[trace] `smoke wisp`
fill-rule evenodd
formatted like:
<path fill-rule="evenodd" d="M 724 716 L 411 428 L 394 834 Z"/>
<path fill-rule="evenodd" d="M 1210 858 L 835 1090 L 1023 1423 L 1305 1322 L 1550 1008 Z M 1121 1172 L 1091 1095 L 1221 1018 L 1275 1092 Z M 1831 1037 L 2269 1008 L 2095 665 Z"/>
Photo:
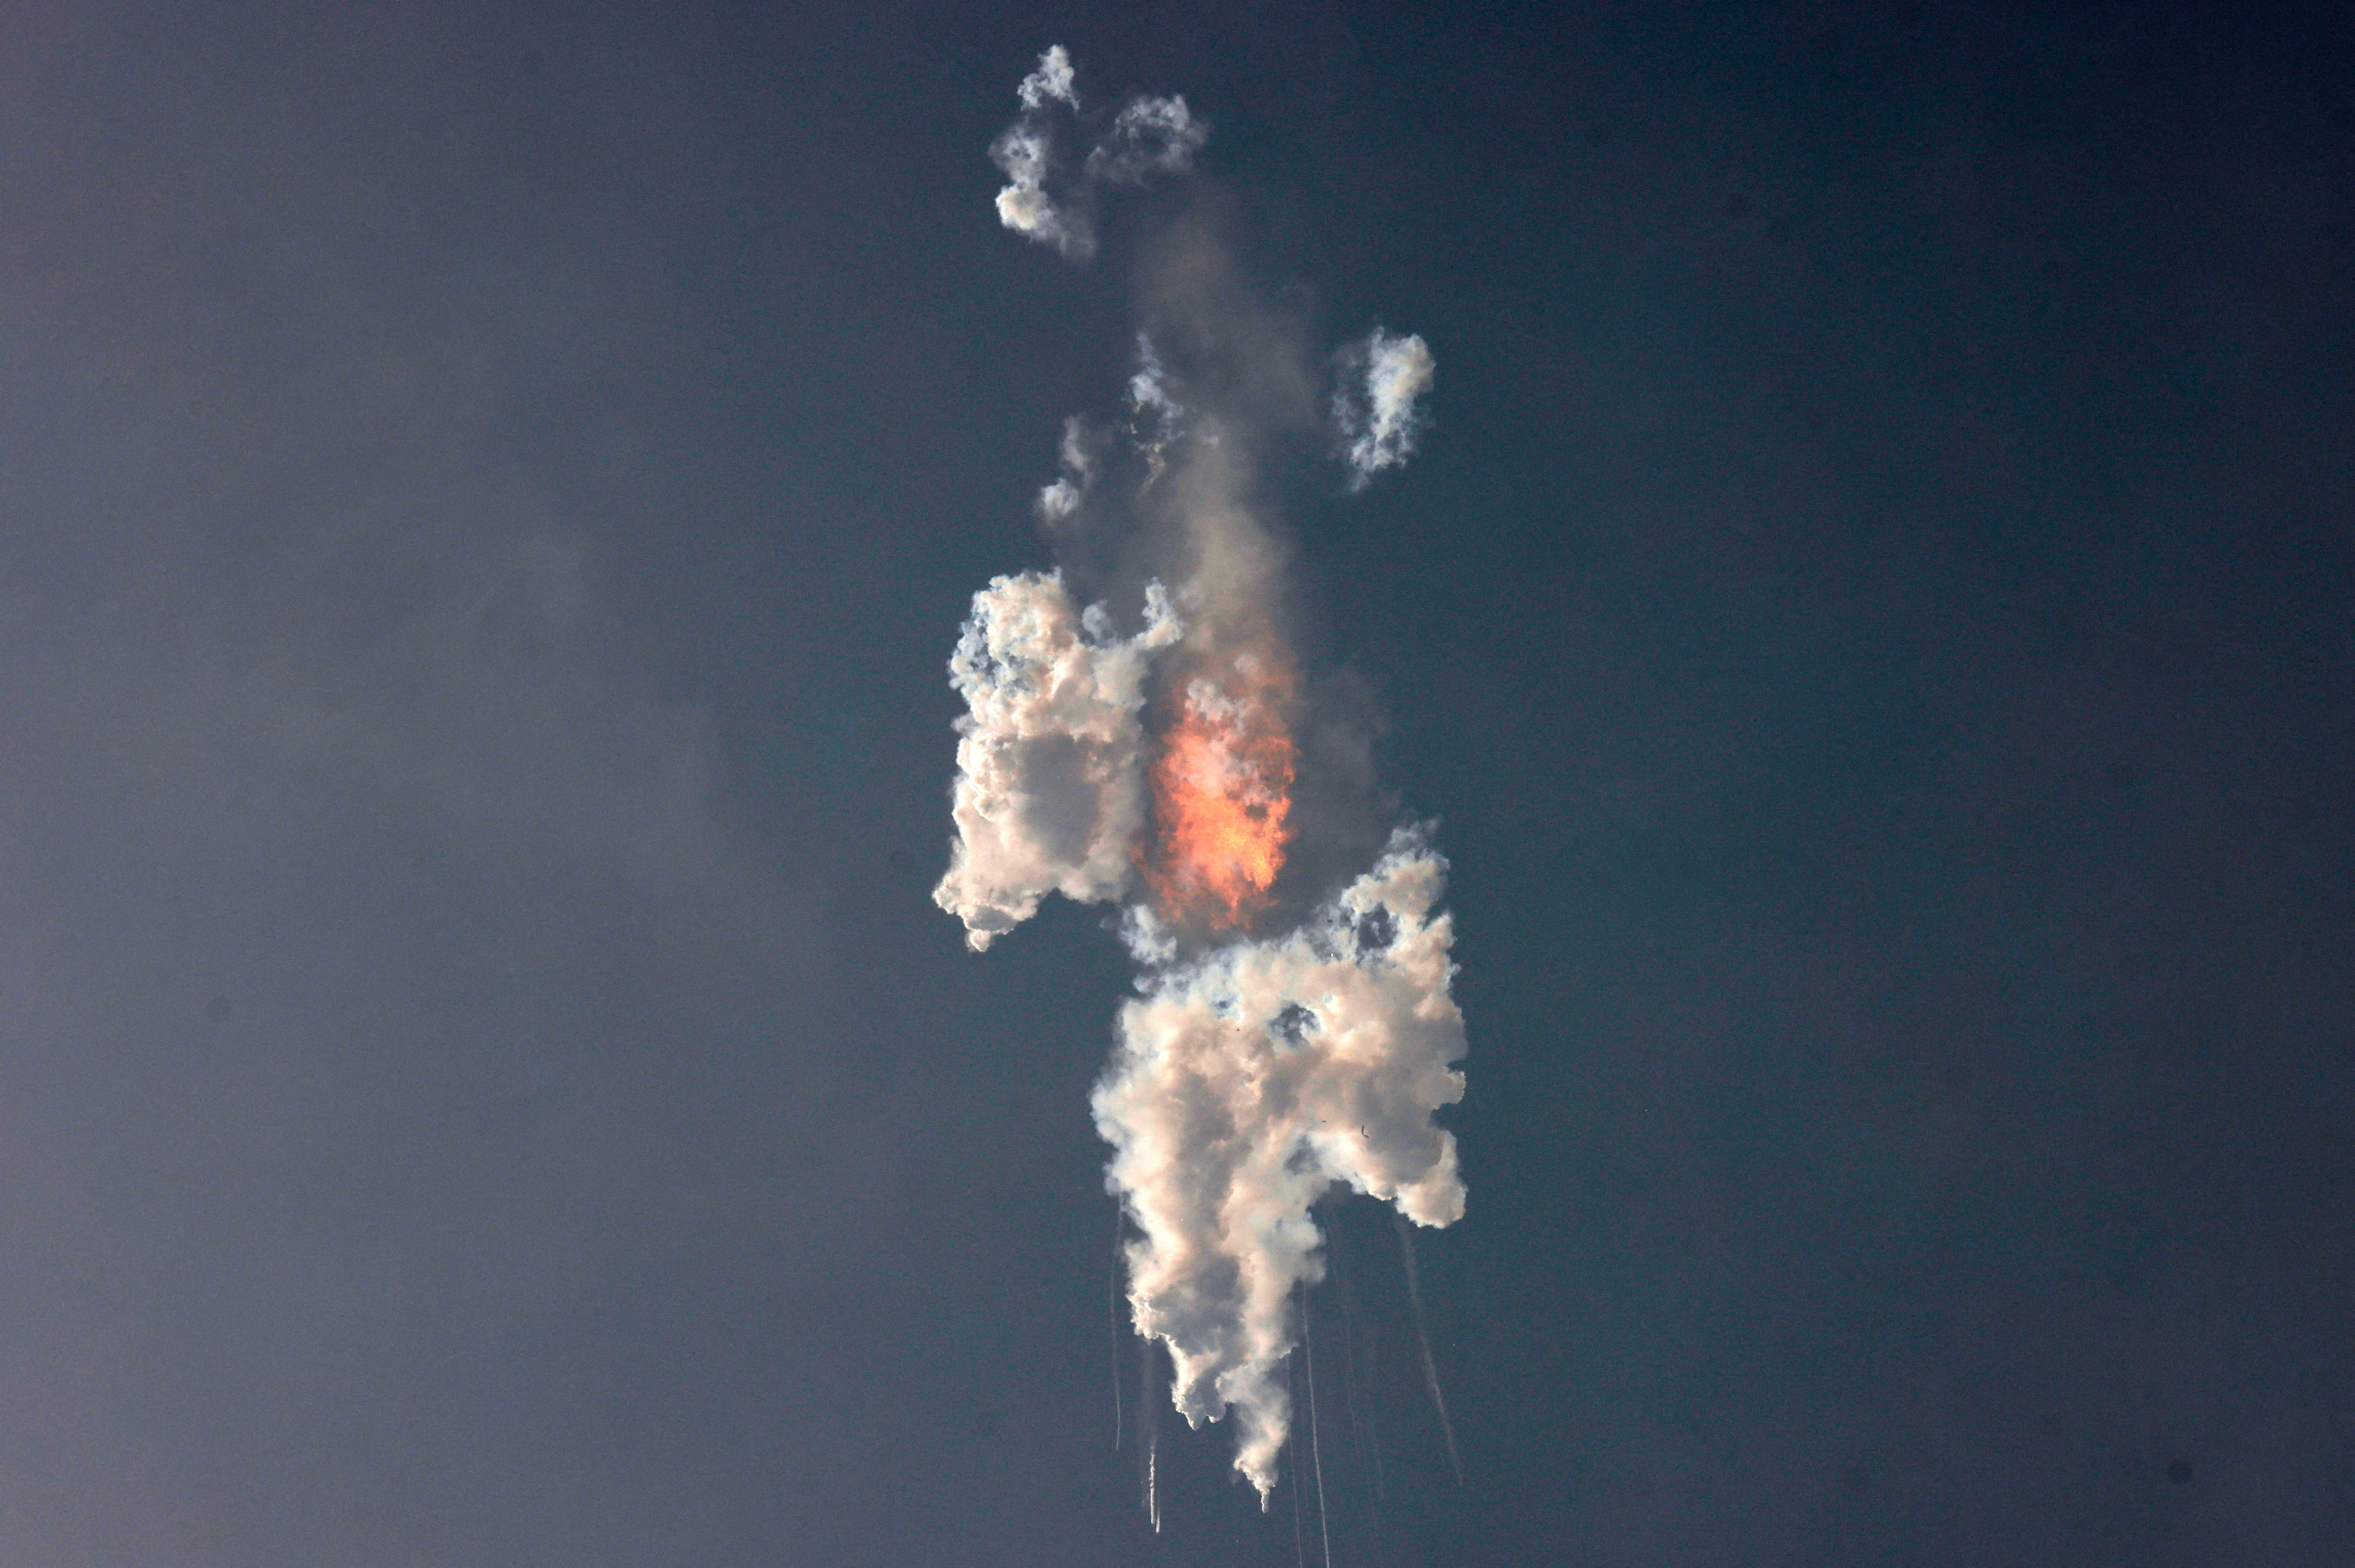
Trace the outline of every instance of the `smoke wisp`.
<path fill-rule="evenodd" d="M 1419 1273 L 1411 1230 L 1401 1221 L 1398 1227 L 1411 1314 L 1417 1335 L 1421 1368 L 1459 1488 L 1465 1484 L 1462 1463 L 1438 1377 L 1421 1296 Z"/>
<path fill-rule="evenodd" d="M 1093 1098 L 1097 1127 L 1114 1150 L 1108 1174 L 1142 1236 L 1129 1244 L 1130 1297 L 1138 1331 L 1168 1346 L 1176 1408 L 1195 1424 L 1236 1412 L 1241 1427 L 1236 1468 L 1266 1493 L 1291 1424 L 1282 1375 L 1295 1341 L 1287 1304 L 1295 1284 L 1321 1282 L 1324 1267 L 1310 1205 L 1337 1183 L 1391 1203 L 1418 1224 L 1447 1225 L 1462 1216 L 1465 1201 L 1453 1136 L 1433 1123 L 1433 1113 L 1462 1097 L 1463 1019 L 1450 995 L 1452 923 L 1438 908 L 1444 864 L 1412 832 L 1401 832 L 1383 859 L 1300 930 L 1277 939 L 1231 943 L 1193 960 L 1150 971 L 1120 1015 L 1114 1065 Z"/>
<path fill-rule="evenodd" d="M 1186 173 L 1209 130 L 1192 114 L 1183 97 L 1137 97 L 1120 110 L 1103 136 L 1087 154 L 1058 198 L 1047 187 L 1058 177 L 1057 104 L 1073 123 L 1083 116 L 1072 63 L 1063 47 L 1050 48 L 1017 90 L 1023 112 L 992 146 L 991 156 L 1008 181 L 995 199 L 1001 224 L 1077 261 L 1092 255 L 1097 242 L 1092 211 L 1096 187 L 1104 184 L 1140 185 L 1158 176 Z"/>

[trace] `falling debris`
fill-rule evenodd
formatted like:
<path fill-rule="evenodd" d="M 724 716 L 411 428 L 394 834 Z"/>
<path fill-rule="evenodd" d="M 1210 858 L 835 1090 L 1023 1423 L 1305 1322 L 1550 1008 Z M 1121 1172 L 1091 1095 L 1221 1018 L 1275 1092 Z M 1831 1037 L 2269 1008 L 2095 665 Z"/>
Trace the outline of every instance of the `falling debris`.
<path fill-rule="evenodd" d="M 1344 1394 L 1349 1415 L 1353 1452 L 1361 1474 L 1367 1477 L 1371 1499 L 1378 1506 L 1382 1497 L 1382 1480 L 1380 1466 L 1378 1443 L 1369 1452 L 1365 1427 L 1372 1421 L 1369 1413 L 1361 1417 L 1359 1376 L 1359 1360 L 1357 1346 L 1353 1296 L 1348 1270 L 1337 1235 L 1329 1238 L 1328 1253 L 1339 1284 L 1345 1333 Z"/>
<path fill-rule="evenodd" d="M 1157 1452 L 1160 1424 L 1154 1350 L 1150 1341 L 1139 1340 L 1140 1419 L 1145 1430 L 1140 1450 L 1140 1477 L 1144 1509 L 1156 1533 L 1159 1531 L 1161 1520 L 1157 1493 Z"/>
<path fill-rule="evenodd" d="M 1303 1533 L 1300 1482 L 1295 1466 L 1290 1490 L 1295 1552 L 1295 1568 L 1305 1568 L 1305 1550 L 1303 1542 Z M 1286 1378 L 1286 1399 L 1296 1398 L 1296 1383 L 1292 1364 L 1287 1360 Z M 1262 1499 L 1263 1512 L 1266 1510 L 1268 1502 L 1264 1493 Z"/>
<path fill-rule="evenodd" d="M 1112 1265 L 1108 1272 L 1108 1309 L 1112 1380 L 1115 1411 L 1114 1452 L 1122 1446 L 1124 1426 L 1119 1360 L 1122 1339 L 1118 1310 L 1118 1279 L 1122 1240 L 1124 1230 L 1124 1217 L 1116 1212 L 1114 1232 Z"/>
<path fill-rule="evenodd" d="M 1300 1288 L 1303 1348 L 1307 1379 L 1312 1457 L 1317 1489 L 1320 1532 L 1326 1568 L 1331 1568 L 1332 1558 L 1328 1511 L 1321 1449 L 1321 1438 L 1318 1420 L 1313 1338 L 1313 1317 L 1305 1280 Z"/>
<path fill-rule="evenodd" d="M 1458 1487 L 1465 1485 L 1461 1459 L 1438 1377 L 1421 1297 L 1419 1273 L 1410 1228 L 1401 1219 L 1397 1225 L 1401 1248 L 1411 1313 L 1418 1338 L 1421 1366 Z"/>

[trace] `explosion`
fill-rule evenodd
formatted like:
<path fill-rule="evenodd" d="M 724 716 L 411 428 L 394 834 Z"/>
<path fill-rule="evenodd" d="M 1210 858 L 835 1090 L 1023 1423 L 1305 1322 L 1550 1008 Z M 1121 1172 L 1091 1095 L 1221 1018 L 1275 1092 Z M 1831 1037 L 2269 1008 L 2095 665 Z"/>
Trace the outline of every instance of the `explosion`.
<path fill-rule="evenodd" d="M 1217 928 L 1240 928 L 1265 904 L 1289 841 L 1296 752 L 1283 714 L 1291 694 L 1289 676 L 1272 658 L 1238 655 L 1221 681 L 1198 676 L 1186 684 L 1178 716 L 1162 737 L 1151 773 L 1154 808 L 1160 831 L 1158 857 L 1146 872 L 1162 914 L 1176 921 Z"/>
<path fill-rule="evenodd" d="M 1339 884 L 1290 886 L 1284 912 L 1273 895 L 1297 833 L 1322 834 L 1337 791 L 1294 739 L 1306 703 L 1285 639 L 1284 545 L 1271 528 L 1263 483 L 1270 447 L 1318 427 L 1354 493 L 1413 452 L 1436 362 L 1422 338 L 1374 329 L 1316 363 L 1303 352 L 1302 325 L 1264 304 L 1236 273 L 1213 222 L 1188 220 L 1148 246 L 1155 285 L 1123 417 L 1066 421 L 1059 475 L 1039 493 L 1038 514 L 1052 539 L 1128 564 L 1003 575 L 975 597 L 949 672 L 968 709 L 959 720 L 951 863 L 933 896 L 979 952 L 1033 915 L 1047 896 L 1125 906 L 1118 929 L 1140 969 L 1092 1104 L 1123 1211 L 1129 1321 L 1167 1360 L 1167 1401 L 1192 1425 L 1236 1416 L 1236 1467 L 1267 1508 L 1293 1426 L 1292 1356 L 1306 1348 L 1305 1292 L 1325 1276 L 1316 1201 L 1338 1187 L 1380 1200 L 1420 1227 L 1453 1224 L 1465 1205 L 1454 1136 L 1434 1118 L 1464 1094 L 1465 1022 L 1451 995 L 1453 924 L 1442 907 L 1447 866 L 1421 825 L 1398 828 L 1372 868 Z M 1187 173 L 1208 132 L 1180 97 L 1133 99 L 1082 158 L 1060 152 L 1058 137 L 1087 125 L 1068 52 L 1052 48 L 1018 90 L 1023 113 L 992 150 L 1008 181 L 996 204 L 1004 225 L 1078 261 L 1095 251 L 1100 194 Z M 1158 1531 L 1157 1443 L 1149 1414 L 1143 1449 L 1148 1517 Z M 1086 603 L 1072 590 L 1093 578 L 1119 597 Z M 1146 1360 L 1148 1405 L 1162 1403 L 1156 1359 Z M 1152 570 L 1136 613 L 1131 568 Z M 1316 1463 L 1312 1373 L 1309 1462 Z"/>

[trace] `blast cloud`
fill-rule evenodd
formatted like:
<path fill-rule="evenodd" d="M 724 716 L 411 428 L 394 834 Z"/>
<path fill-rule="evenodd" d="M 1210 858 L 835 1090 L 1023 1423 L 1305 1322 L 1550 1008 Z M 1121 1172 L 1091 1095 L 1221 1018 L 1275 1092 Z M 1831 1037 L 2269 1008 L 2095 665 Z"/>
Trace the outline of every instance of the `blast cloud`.
<path fill-rule="evenodd" d="M 1193 118 L 1183 96 L 1135 99 L 1119 112 L 1108 135 L 1089 155 L 1088 171 L 1096 177 L 1118 183 L 1138 184 L 1159 175 L 1188 172 L 1195 155 L 1208 139 L 1208 127 Z"/>
<path fill-rule="evenodd" d="M 1194 1424 L 1238 1414 L 1237 1467 L 1267 1499 L 1291 1429 L 1288 1365 L 1296 1342 L 1292 1296 L 1324 1274 L 1312 1204 L 1337 1185 L 1380 1199 L 1419 1225 L 1449 1225 L 1465 1211 L 1454 1141 L 1433 1115 L 1462 1095 L 1463 1021 L 1450 996 L 1452 923 L 1439 909 L 1446 865 L 1420 829 L 1398 832 L 1377 863 L 1284 932 L 1256 929 L 1315 899 L 1314 886 L 1276 898 L 1303 804 L 1294 797 L 1303 689 L 1281 629 L 1283 547 L 1265 522 L 1260 460 L 1277 437 L 1313 430 L 1329 407 L 1352 490 L 1412 452 L 1434 361 L 1423 339 L 1377 331 L 1327 361 L 1336 376 L 1320 389 L 1295 323 L 1259 303 L 1212 236 L 1191 224 L 1148 251 L 1151 304 L 1119 418 L 1066 422 L 1058 476 L 1038 494 L 1039 517 L 1056 539 L 1117 538 L 1173 584 L 1146 588 L 1135 635 L 1115 635 L 1107 606 L 1080 611 L 1060 571 L 1000 577 L 976 598 L 949 672 L 969 711 L 960 721 L 952 865 L 934 894 L 978 951 L 1034 913 L 1047 894 L 1124 905 L 1120 929 L 1142 972 L 1092 1113 L 1114 1153 L 1106 1178 L 1139 1235 L 1125 1250 L 1135 1327 L 1171 1356 L 1173 1404 Z M 992 151 L 1010 182 L 996 200 L 1005 225 L 1080 259 L 1092 251 L 1095 190 L 1188 172 L 1207 133 L 1181 98 L 1139 98 L 1122 110 L 1059 197 L 1050 113 L 1081 114 L 1070 57 L 1056 47 L 1018 90 L 1024 112 Z"/>

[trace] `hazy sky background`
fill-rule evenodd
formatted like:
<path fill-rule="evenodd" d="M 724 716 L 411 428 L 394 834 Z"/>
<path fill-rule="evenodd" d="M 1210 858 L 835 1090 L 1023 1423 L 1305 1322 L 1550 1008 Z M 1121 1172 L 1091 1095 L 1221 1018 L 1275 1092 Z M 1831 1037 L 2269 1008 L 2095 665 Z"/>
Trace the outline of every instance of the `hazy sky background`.
<path fill-rule="evenodd" d="M 868 7 L 0 5 L 0 1560 L 51 1566 L 1293 1563 L 1292 1492 L 1261 1517 L 1218 1429 L 1166 1442 L 1158 1538 L 1113 1437 L 1109 1201 L 1087 1103 L 1129 975 L 1097 912 L 1058 903 L 981 957 L 928 897 L 947 859 L 951 644 L 976 587 L 1050 557 L 1029 511 L 1067 414 L 1114 400 L 1132 367 L 1133 272 L 1072 266 L 997 226 L 988 149 L 1040 48 L 1067 45 L 1094 101 L 1185 93 L 1252 274 L 1333 342 L 1378 322 L 1426 338 L 1440 363 L 1423 452 L 1361 496 L 1304 473 L 1284 508 L 1307 657 L 1380 729 L 1380 777 L 1452 858 L 1470 1093 L 1454 1109 L 1471 1208 L 1419 1257 L 1466 1483 L 1456 1488 L 1412 1357 L 1396 1240 L 1365 1202 L 1336 1211 L 1341 1269 L 1316 1319 L 1335 1563 L 2339 1564 L 2355 1554 L 2355 903 L 2347 804 L 2355 750 L 2355 205 L 2349 27 L 2279 7 L 1656 5 L 1502 12 L 1280 5 Z"/>

